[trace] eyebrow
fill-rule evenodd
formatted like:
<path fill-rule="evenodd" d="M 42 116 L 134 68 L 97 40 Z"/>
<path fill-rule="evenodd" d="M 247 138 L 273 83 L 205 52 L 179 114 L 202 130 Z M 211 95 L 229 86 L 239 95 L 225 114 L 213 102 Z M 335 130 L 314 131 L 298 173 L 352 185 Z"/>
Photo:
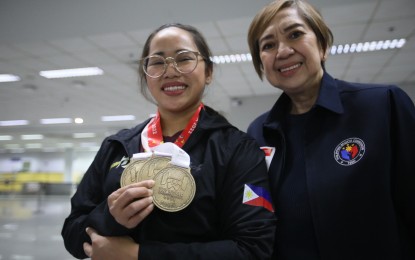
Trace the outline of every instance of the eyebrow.
<path fill-rule="evenodd" d="M 261 45 L 262 42 L 272 38 L 274 37 L 270 34 L 266 35 L 266 36 L 261 38 L 258 40 L 258 44 Z"/>
<path fill-rule="evenodd" d="M 293 24 L 292 24 L 288 26 L 283 29 L 283 33 L 287 33 L 287 32 L 299 27 L 305 28 L 304 24 L 299 23 L 295 23 Z M 260 38 L 258 41 L 259 44 L 261 44 L 261 42 L 272 38 L 274 36 L 271 34 L 269 34 L 264 37 Z"/>
<path fill-rule="evenodd" d="M 304 24 L 299 23 L 296 23 L 292 24 L 288 26 L 283 29 L 283 32 L 286 33 L 286 32 L 298 27 L 302 27 L 305 28 Z"/>
<path fill-rule="evenodd" d="M 161 51 L 151 54 L 148 55 L 155 55 L 164 56 L 165 54 L 165 52 L 164 51 Z M 185 49 L 179 49 L 175 51 L 175 54 L 178 54 L 179 52 L 186 51 L 191 51 L 193 50 Z"/>

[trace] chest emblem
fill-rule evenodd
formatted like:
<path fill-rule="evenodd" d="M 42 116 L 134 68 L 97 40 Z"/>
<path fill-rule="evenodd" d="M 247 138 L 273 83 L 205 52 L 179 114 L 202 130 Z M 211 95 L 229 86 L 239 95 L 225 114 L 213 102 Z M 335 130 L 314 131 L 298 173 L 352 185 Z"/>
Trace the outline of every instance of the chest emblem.
<path fill-rule="evenodd" d="M 365 151 L 365 145 L 364 143 L 361 139 L 353 137 L 342 141 L 335 149 L 334 152 L 334 157 L 337 162 L 341 165 L 345 166 L 349 166 L 354 164 L 358 162 L 359 160 L 363 158 Z"/>
<path fill-rule="evenodd" d="M 124 168 L 128 165 L 130 159 L 128 158 L 130 157 L 123 156 L 120 161 L 116 162 L 115 162 L 110 166 L 110 170 L 111 169 L 115 167 L 118 168 L 120 165 L 123 169 Z"/>

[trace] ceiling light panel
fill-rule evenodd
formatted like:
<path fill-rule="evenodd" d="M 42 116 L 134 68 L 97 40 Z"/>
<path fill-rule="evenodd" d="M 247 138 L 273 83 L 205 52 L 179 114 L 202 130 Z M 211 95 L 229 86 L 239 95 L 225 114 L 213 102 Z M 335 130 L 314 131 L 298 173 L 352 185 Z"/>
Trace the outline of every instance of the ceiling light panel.
<path fill-rule="evenodd" d="M 28 125 L 29 123 L 29 121 L 27 120 L 9 120 L 5 121 L 0 121 L 0 126 L 11 126 Z"/>
<path fill-rule="evenodd" d="M 72 119 L 70 118 L 50 118 L 46 119 L 41 119 L 40 122 L 42 124 L 63 124 L 72 123 Z"/>
<path fill-rule="evenodd" d="M 44 136 L 40 134 L 29 134 L 25 135 L 21 135 L 21 139 L 24 140 L 40 140 L 44 138 Z"/>
<path fill-rule="evenodd" d="M 110 121 L 128 121 L 135 120 L 135 116 L 133 115 L 120 115 L 116 116 L 103 116 L 101 117 L 101 121 L 107 122 Z"/>
<path fill-rule="evenodd" d="M 20 81 L 20 77 L 15 75 L 9 74 L 0 74 L 0 82 L 13 82 Z"/>
<path fill-rule="evenodd" d="M 87 67 L 85 68 L 80 68 L 68 69 L 58 70 L 40 71 L 39 74 L 41 76 L 49 79 L 60 78 L 74 77 L 91 76 L 103 75 L 104 74 L 103 70 L 97 67 Z"/>

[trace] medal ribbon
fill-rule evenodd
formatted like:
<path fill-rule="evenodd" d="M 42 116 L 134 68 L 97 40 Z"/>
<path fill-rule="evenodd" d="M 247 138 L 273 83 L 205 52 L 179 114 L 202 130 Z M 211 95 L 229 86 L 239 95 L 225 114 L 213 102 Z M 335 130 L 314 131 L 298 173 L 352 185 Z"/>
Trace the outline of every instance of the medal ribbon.
<path fill-rule="evenodd" d="M 141 140 L 145 151 L 148 151 L 162 143 L 163 143 L 163 138 L 161 126 L 160 121 L 160 115 L 158 110 L 156 115 L 143 130 Z M 203 107 L 203 103 L 201 103 L 183 131 L 175 141 L 174 143 L 181 148 L 188 139 L 195 129 L 198 122 L 200 112 Z"/>
<path fill-rule="evenodd" d="M 171 158 L 170 164 L 186 168 L 190 168 L 190 156 L 182 149 L 173 143 L 169 142 L 165 143 L 163 143 L 155 147 L 154 148 L 154 153 L 155 155 L 159 155 L 170 156 Z"/>

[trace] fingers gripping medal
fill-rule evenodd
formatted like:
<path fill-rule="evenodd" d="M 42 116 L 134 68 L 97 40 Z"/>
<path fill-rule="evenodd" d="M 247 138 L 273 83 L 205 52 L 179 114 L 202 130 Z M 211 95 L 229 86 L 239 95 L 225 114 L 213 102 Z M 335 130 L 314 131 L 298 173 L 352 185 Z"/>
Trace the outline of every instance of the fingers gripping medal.
<path fill-rule="evenodd" d="M 171 162 L 167 166 L 156 173 L 154 177 L 155 184 L 153 188 L 153 201 L 156 206 L 162 210 L 170 212 L 174 212 L 179 211 L 187 207 L 192 201 L 195 195 L 196 187 L 195 181 L 190 171 L 190 158 L 188 154 L 174 144 L 169 144 L 174 145 Z"/>
<path fill-rule="evenodd" d="M 142 167 L 149 158 L 150 158 L 152 153 L 136 153 L 138 154 L 134 154 L 131 160 L 131 161 L 123 171 L 121 177 L 120 182 L 120 186 L 123 187 L 133 183 L 137 183 L 138 176 Z"/>

